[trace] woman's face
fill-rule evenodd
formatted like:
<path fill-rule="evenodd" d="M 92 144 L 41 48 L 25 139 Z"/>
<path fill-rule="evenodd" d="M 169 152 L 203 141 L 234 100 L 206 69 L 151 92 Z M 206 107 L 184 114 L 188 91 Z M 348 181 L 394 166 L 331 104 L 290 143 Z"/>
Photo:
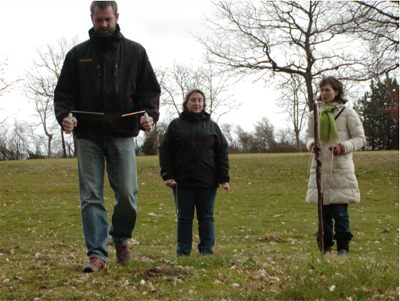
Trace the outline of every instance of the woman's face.
<path fill-rule="evenodd" d="M 199 113 L 203 110 L 204 104 L 204 99 L 201 93 L 196 92 L 191 94 L 187 103 L 186 102 L 186 106 L 189 112 L 198 113 Z"/>
<path fill-rule="evenodd" d="M 331 103 L 335 98 L 338 95 L 339 91 L 333 89 L 331 85 L 330 84 L 326 84 L 320 88 L 321 92 L 321 96 L 324 103 Z"/>

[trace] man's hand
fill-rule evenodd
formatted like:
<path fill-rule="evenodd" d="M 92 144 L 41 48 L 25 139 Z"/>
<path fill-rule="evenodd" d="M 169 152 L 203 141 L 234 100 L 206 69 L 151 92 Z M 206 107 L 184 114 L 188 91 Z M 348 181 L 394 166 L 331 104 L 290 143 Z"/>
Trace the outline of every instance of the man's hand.
<path fill-rule="evenodd" d="M 148 116 L 147 112 L 146 114 L 145 112 L 143 117 L 142 115 L 140 118 L 140 124 L 147 132 L 151 132 L 154 124 L 153 118 Z"/>
<path fill-rule="evenodd" d="M 76 118 L 71 115 L 63 119 L 62 126 L 66 134 L 71 134 L 74 128 L 75 127 L 76 127 L 78 122 Z"/>
<path fill-rule="evenodd" d="M 228 193 L 229 193 L 230 187 L 229 188 L 229 183 L 227 182 L 223 183 L 221 183 L 221 187 Z"/>
<path fill-rule="evenodd" d="M 174 188 L 176 185 L 177 184 L 174 179 L 169 179 L 164 182 L 164 183 L 167 187 Z"/>

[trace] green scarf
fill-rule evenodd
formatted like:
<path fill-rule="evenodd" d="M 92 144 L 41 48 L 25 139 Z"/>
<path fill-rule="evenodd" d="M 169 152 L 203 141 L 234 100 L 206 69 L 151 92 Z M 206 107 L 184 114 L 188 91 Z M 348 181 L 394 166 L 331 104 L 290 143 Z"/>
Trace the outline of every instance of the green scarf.
<path fill-rule="evenodd" d="M 336 123 L 332 113 L 336 108 L 336 106 L 332 105 L 334 106 L 328 106 L 321 110 L 320 116 L 319 119 L 319 138 L 322 143 L 325 143 L 333 140 L 338 139 L 337 129 L 336 127 Z"/>

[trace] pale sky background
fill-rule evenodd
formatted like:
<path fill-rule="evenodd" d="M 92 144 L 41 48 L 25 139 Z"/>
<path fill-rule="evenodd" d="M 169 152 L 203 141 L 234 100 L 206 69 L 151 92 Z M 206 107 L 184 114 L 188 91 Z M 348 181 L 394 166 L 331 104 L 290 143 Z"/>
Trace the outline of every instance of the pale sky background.
<path fill-rule="evenodd" d="M 125 37 L 141 44 L 145 47 L 154 69 L 162 67 L 171 67 L 174 61 L 181 64 L 197 66 L 204 53 L 203 46 L 195 40 L 192 34 L 203 37 L 214 34 L 207 30 L 201 21 L 205 15 L 210 16 L 215 10 L 210 0 L 169 1 L 169 0 L 125 1 L 118 2 L 120 16 L 118 22 Z M 6 71 L 5 79 L 9 82 L 23 76 L 25 70 L 31 63 L 37 47 L 44 46 L 54 43 L 63 36 L 68 40 L 77 35 L 80 43 L 88 39 L 88 31 L 92 26 L 90 15 L 90 1 L 8 1 L 0 0 L 2 14 L 2 40 L 0 50 L 0 61 L 7 57 L 8 67 Z M 240 126 L 247 131 L 253 131 L 253 125 L 263 117 L 267 117 L 276 128 L 285 128 L 289 126 L 284 122 L 286 115 L 279 112 L 283 111 L 274 105 L 279 99 L 279 93 L 265 86 L 262 82 L 255 84 L 248 80 L 242 80 L 232 91 L 235 100 L 242 103 L 241 108 L 220 118 L 219 124 L 228 123 Z M 34 112 L 33 106 L 20 92 L 20 84 L 11 92 L 6 94 L 0 98 L 0 121 L 4 117 L 14 115 L 16 119 L 30 119 Z"/>

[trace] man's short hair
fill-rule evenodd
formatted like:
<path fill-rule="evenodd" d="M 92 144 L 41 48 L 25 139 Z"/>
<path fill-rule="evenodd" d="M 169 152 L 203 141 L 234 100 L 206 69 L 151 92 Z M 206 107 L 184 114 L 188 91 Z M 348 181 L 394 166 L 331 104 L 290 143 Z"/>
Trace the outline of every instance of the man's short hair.
<path fill-rule="evenodd" d="M 118 7 L 116 1 L 94 1 L 91 3 L 90 10 L 92 16 L 94 13 L 94 7 L 97 6 L 102 10 L 106 9 L 109 5 L 112 7 L 115 16 L 116 16 L 118 12 Z"/>

